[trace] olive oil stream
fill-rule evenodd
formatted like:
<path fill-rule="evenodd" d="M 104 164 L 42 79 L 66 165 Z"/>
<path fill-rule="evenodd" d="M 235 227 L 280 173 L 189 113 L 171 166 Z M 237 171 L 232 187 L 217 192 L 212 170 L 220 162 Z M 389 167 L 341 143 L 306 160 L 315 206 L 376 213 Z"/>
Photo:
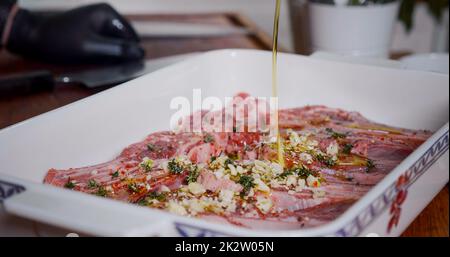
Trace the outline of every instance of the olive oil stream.
<path fill-rule="evenodd" d="M 284 151 L 282 142 L 281 137 L 279 131 L 279 124 L 278 101 L 278 68 L 277 64 L 278 50 L 278 42 L 279 24 L 281 4 L 281 0 L 276 0 L 275 14 L 274 18 L 273 37 L 272 65 L 272 96 L 277 102 L 276 107 L 273 114 L 274 120 L 274 125 L 273 127 L 276 137 L 278 159 L 278 163 L 284 168 L 285 165 L 284 160 Z"/>

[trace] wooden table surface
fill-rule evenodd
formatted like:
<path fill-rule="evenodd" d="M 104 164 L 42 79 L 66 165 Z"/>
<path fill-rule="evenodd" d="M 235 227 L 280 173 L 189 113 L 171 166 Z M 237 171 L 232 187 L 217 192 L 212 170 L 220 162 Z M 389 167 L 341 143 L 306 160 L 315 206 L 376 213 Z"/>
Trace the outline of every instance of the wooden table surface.
<path fill-rule="evenodd" d="M 224 38 L 180 39 L 161 38 L 143 41 L 143 46 L 146 50 L 148 58 L 154 58 L 185 53 L 227 48 L 270 49 L 270 37 L 262 32 L 247 19 L 239 15 L 231 14 L 204 14 L 200 15 L 186 15 L 134 16 L 130 18 L 140 20 L 144 19 L 159 20 L 172 20 L 213 24 L 219 24 L 229 26 L 245 26 L 255 32 L 250 36 L 236 36 Z M 78 85 L 60 85 L 52 92 L 44 92 L 31 95 L 8 97 L 0 97 L 0 129 L 43 113 L 68 104 L 104 90 L 105 88 L 91 90 L 83 88 Z M 403 236 L 449 236 L 449 190 L 447 185 L 421 214 L 416 219 L 403 234 Z M 82 69 L 86 67 L 67 67 L 45 64 L 21 58 L 2 51 L 0 55 L 0 76 L 14 73 L 39 69 L 48 69 L 56 73 Z"/>

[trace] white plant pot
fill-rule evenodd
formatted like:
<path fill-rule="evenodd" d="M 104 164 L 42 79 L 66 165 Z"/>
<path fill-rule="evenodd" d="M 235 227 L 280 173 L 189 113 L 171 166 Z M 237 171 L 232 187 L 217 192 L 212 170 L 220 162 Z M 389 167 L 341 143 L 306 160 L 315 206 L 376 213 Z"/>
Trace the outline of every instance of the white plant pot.
<path fill-rule="evenodd" d="M 393 3 L 367 6 L 341 6 L 313 3 L 308 3 L 304 0 L 291 0 L 291 8 L 293 19 L 293 27 L 296 40 L 296 49 L 303 53 L 308 52 L 323 51 L 347 55 L 371 57 L 388 57 L 394 25 L 396 21 L 399 8 L 399 0 Z M 298 30 L 307 30 L 300 32 Z"/>

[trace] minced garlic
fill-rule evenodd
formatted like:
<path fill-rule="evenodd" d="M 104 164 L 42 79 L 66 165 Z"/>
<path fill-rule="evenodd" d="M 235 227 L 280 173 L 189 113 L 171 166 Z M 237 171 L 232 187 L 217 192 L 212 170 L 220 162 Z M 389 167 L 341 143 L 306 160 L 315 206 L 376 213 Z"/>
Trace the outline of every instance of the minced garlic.
<path fill-rule="evenodd" d="M 332 142 L 327 148 L 326 150 L 327 154 L 327 155 L 332 156 L 336 156 L 338 154 L 339 150 L 339 146 L 336 142 Z"/>
<path fill-rule="evenodd" d="M 234 192 L 230 190 L 221 190 L 219 194 L 219 200 L 221 200 L 223 202 L 230 203 L 233 199 L 234 196 Z"/>
<path fill-rule="evenodd" d="M 318 178 L 311 175 L 309 175 L 306 180 L 308 186 L 311 187 L 318 187 L 320 186 L 320 182 Z"/>
<path fill-rule="evenodd" d="M 186 215 L 188 214 L 185 208 L 186 207 L 184 207 L 178 203 L 172 200 L 168 202 L 167 210 L 172 213 L 180 215 Z"/>
<path fill-rule="evenodd" d="M 297 177 L 294 175 L 289 175 L 286 180 L 286 186 L 290 187 L 291 186 L 296 186 L 297 182 Z"/>
<path fill-rule="evenodd" d="M 191 182 L 193 183 L 189 183 L 188 188 L 191 193 L 195 195 L 200 195 L 206 192 L 205 188 L 201 184 L 196 182 Z"/>
<path fill-rule="evenodd" d="M 268 213 L 272 207 L 273 205 L 273 204 L 270 198 L 263 196 L 257 196 L 256 199 L 256 206 L 260 211 L 264 213 Z"/>
<path fill-rule="evenodd" d="M 305 179 L 300 179 L 302 178 L 298 179 L 297 184 L 296 191 L 299 192 L 303 190 L 303 188 L 304 190 L 306 186 L 306 182 Z"/>
<path fill-rule="evenodd" d="M 301 143 L 301 140 L 298 134 L 295 132 L 291 130 L 287 132 L 289 133 L 289 140 L 291 145 L 295 147 L 296 146 Z"/>
<path fill-rule="evenodd" d="M 270 191 L 270 189 L 261 179 L 257 178 L 253 180 L 255 181 L 254 182 L 256 186 L 255 185 L 255 189 L 260 190 L 258 191 L 269 193 Z"/>
<path fill-rule="evenodd" d="M 311 164 L 313 163 L 313 159 L 312 155 L 311 155 L 307 153 L 300 153 L 300 160 L 301 160 L 307 163 L 307 164 Z"/>
<path fill-rule="evenodd" d="M 224 175 L 225 170 L 222 168 L 220 168 L 214 172 L 214 176 L 215 175 L 217 179 L 221 179 Z"/>
<path fill-rule="evenodd" d="M 230 173 L 232 176 L 236 176 L 238 173 L 235 166 L 231 164 L 228 164 L 228 168 L 230 169 Z"/>

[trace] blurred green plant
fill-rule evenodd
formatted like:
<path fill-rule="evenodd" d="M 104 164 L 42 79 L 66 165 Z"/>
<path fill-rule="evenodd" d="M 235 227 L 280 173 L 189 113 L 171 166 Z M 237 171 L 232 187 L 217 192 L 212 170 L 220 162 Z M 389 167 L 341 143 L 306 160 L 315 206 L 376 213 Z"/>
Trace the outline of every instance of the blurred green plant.
<path fill-rule="evenodd" d="M 414 23 L 413 18 L 414 11 L 416 6 L 419 1 L 415 0 L 402 0 L 399 13 L 399 17 L 400 21 L 404 24 L 406 30 L 409 31 L 413 28 Z M 424 2 L 427 6 L 430 12 L 434 17 L 438 23 L 440 23 L 445 10 L 449 7 L 449 0 L 425 0 Z"/>
<path fill-rule="evenodd" d="M 365 6 L 373 4 L 383 4 L 390 3 L 396 1 L 401 1 L 399 13 L 399 19 L 403 24 L 407 32 L 410 32 L 414 25 L 413 16 L 416 7 L 418 3 L 422 2 L 426 4 L 429 11 L 433 16 L 436 20 L 436 21 L 440 23 L 445 10 L 449 7 L 449 0 L 348 0 L 347 5 L 354 6 Z M 327 4 L 335 4 L 336 0 L 308 0 L 312 2 Z M 342 1 L 337 0 L 341 3 Z"/>

